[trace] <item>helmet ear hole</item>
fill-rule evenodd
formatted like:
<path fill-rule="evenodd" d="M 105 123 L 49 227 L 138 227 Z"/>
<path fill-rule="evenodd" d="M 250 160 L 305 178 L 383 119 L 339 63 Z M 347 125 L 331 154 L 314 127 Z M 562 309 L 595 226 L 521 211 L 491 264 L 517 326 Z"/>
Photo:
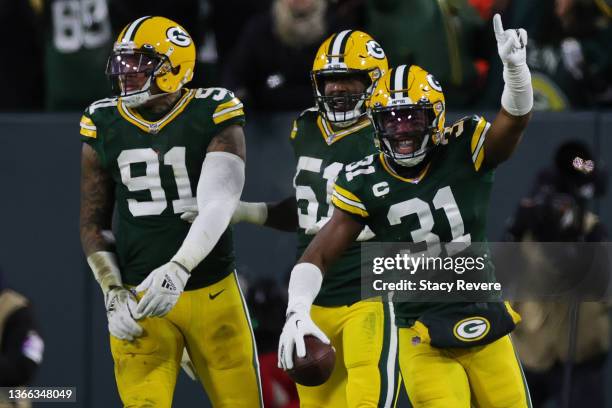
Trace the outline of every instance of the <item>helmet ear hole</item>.
<path fill-rule="evenodd" d="M 173 75 L 177 75 L 180 71 L 181 67 L 181 65 L 179 65 L 177 66 L 172 68 L 172 70 L 171 70 Z"/>
<path fill-rule="evenodd" d="M 160 90 L 166 93 L 171 93 L 172 91 L 172 87 L 168 80 L 168 77 L 165 73 L 164 75 L 158 76 L 155 79 L 155 83 Z"/>

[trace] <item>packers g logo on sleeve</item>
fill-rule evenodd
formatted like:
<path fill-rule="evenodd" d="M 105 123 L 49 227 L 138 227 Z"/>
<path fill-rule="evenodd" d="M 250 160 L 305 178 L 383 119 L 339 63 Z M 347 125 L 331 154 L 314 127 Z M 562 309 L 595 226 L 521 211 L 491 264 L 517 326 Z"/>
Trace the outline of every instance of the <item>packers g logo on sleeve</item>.
<path fill-rule="evenodd" d="M 385 55 L 384 51 L 380 45 L 375 41 L 371 40 L 366 43 L 366 47 L 368 52 L 368 54 L 377 59 L 384 59 Z"/>
<path fill-rule="evenodd" d="M 485 317 L 470 317 L 460 321 L 454 326 L 453 333 L 455 337 L 462 341 L 469 342 L 480 340 L 486 336 L 490 329 L 490 323 Z"/>
<path fill-rule="evenodd" d="M 175 26 L 169 28 L 166 32 L 166 36 L 172 43 L 177 45 L 181 47 L 188 47 L 191 43 L 191 39 L 187 33 L 179 27 Z"/>

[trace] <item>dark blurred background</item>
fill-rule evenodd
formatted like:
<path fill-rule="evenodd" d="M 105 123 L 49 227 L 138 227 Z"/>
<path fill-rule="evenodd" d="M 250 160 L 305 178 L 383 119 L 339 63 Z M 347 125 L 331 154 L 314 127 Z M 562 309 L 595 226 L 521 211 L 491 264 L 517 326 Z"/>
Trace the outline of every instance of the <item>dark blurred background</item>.
<path fill-rule="evenodd" d="M 491 23 L 492 14 L 501 11 L 505 27 L 524 27 L 529 33 L 528 61 L 532 72 L 536 113 L 514 157 L 498 169 L 490 207 L 488 229 L 490 241 L 500 240 L 521 199 L 530 195 L 533 183 L 541 169 L 553 165 L 556 148 L 567 140 L 580 140 L 590 147 L 597 170 L 606 174 L 606 165 L 612 162 L 612 9 L 608 0 L 222 0 L 129 1 L 113 0 L 0 0 L 0 36 L 3 40 L 0 74 L 4 91 L 0 103 L 0 182 L 2 186 L 0 260 L 7 284 L 31 299 L 46 344 L 45 359 L 33 384 L 44 386 L 76 386 L 79 407 L 107 407 L 120 405 L 113 376 L 102 296 L 82 256 L 78 231 L 80 147 L 78 124 L 80 113 L 95 99 L 109 96 L 110 89 L 103 71 L 116 34 L 130 21 L 143 15 L 162 15 L 182 23 L 199 46 L 196 73 L 190 87 L 223 86 L 233 90 L 246 103 L 248 148 L 247 183 L 242 200 L 260 201 L 281 199 L 293 193 L 292 180 L 295 165 L 288 141 L 291 122 L 301 110 L 314 105 L 309 74 L 317 47 L 328 34 L 348 27 L 369 32 L 385 49 L 391 66 L 409 62 L 422 65 L 437 77 L 445 89 L 451 119 L 477 112 L 492 121 L 498 108 L 503 84 Z M 282 283 L 295 258 L 294 235 L 247 225 L 234 226 L 239 270 L 247 286 L 264 278 Z M 200 386 L 181 375 L 175 395 L 176 407 L 207 406 Z M 603 224 L 612 225 L 612 199 L 604 190 L 587 203 Z M 604 383 L 612 386 L 612 378 L 607 372 Z"/>

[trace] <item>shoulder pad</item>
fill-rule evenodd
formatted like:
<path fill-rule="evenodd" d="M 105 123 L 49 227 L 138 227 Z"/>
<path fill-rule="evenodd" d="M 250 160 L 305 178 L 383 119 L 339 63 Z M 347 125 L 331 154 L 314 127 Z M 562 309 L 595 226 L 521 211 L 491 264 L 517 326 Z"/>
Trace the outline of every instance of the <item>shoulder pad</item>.
<path fill-rule="evenodd" d="M 318 115 L 318 108 L 316 107 L 312 107 L 307 109 L 306 109 L 301 112 L 300 113 L 296 119 L 296 120 L 300 120 L 301 118 L 306 116 L 311 113 L 316 113 L 314 114 Z"/>
<path fill-rule="evenodd" d="M 293 122 L 292 124 L 292 128 L 290 136 L 290 139 L 293 140 L 296 138 L 298 130 L 299 124 L 302 120 L 307 120 L 310 116 L 314 114 L 315 116 L 314 115 L 315 121 L 318 114 L 318 110 L 316 107 L 312 107 L 302 111 L 298 116 Z"/>
<path fill-rule="evenodd" d="M 195 99 L 209 99 L 212 101 L 220 102 L 234 98 L 235 96 L 233 92 L 225 88 L 219 87 L 210 87 L 206 88 L 199 88 L 195 89 Z"/>
<path fill-rule="evenodd" d="M 97 109 L 108 107 L 113 107 L 117 106 L 118 101 L 118 97 L 113 97 L 111 98 L 106 98 L 98 100 L 89 105 L 89 106 L 86 110 L 86 111 L 89 115 L 93 115 Z"/>
<path fill-rule="evenodd" d="M 359 169 L 360 162 L 355 162 L 346 166 L 337 178 L 335 182 L 331 200 L 333 205 L 344 211 L 361 218 L 367 218 L 369 215 L 364 202 L 360 197 L 364 179 L 363 177 L 355 177 L 356 174 L 364 174 L 363 169 Z M 369 156 L 360 163 L 367 162 L 370 157 Z"/>
<path fill-rule="evenodd" d="M 239 116 L 244 116 L 243 103 L 235 96 L 233 92 L 227 89 L 219 87 L 212 87 L 208 88 L 197 88 L 195 95 L 195 99 L 206 100 L 210 105 L 213 108 L 212 115 L 213 122 L 217 125 L 231 118 Z"/>

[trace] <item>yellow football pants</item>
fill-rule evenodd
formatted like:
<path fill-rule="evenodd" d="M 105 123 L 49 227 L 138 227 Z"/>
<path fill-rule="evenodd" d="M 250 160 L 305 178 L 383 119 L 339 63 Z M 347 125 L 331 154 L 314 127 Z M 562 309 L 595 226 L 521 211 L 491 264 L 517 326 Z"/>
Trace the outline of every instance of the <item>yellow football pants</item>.
<path fill-rule="evenodd" d="M 174 390 L 184 346 L 186 346 L 198 376 L 210 400 L 215 408 L 263 407 L 257 357 L 254 339 L 247 310 L 234 272 L 220 281 L 202 289 L 183 292 L 174 308 L 163 318 L 148 318 L 138 321 L 144 330 L 144 335 L 131 342 L 111 337 L 110 343 L 115 366 L 114 370 L 120 396 L 125 407 L 145 407 L 160 408 L 171 407 Z"/>
<path fill-rule="evenodd" d="M 330 307 L 312 306 L 311 315 L 314 322 L 330 339 L 336 350 L 336 363 L 329 380 L 321 386 L 313 387 L 297 386 L 301 408 L 395 407 L 396 392 L 400 383 L 397 356 L 397 338 L 392 305 L 378 301 L 361 301 L 349 306 Z"/>
<path fill-rule="evenodd" d="M 520 408 L 531 407 L 528 389 L 518 360 L 509 336 L 505 336 L 487 345 L 468 348 L 439 349 L 424 343 L 412 344 L 413 337 L 418 337 L 417 332 L 409 328 L 400 328 L 399 333 L 399 359 L 401 371 L 408 396 L 413 407 L 418 408 L 470 408 L 471 406 L 481 408 Z"/>

